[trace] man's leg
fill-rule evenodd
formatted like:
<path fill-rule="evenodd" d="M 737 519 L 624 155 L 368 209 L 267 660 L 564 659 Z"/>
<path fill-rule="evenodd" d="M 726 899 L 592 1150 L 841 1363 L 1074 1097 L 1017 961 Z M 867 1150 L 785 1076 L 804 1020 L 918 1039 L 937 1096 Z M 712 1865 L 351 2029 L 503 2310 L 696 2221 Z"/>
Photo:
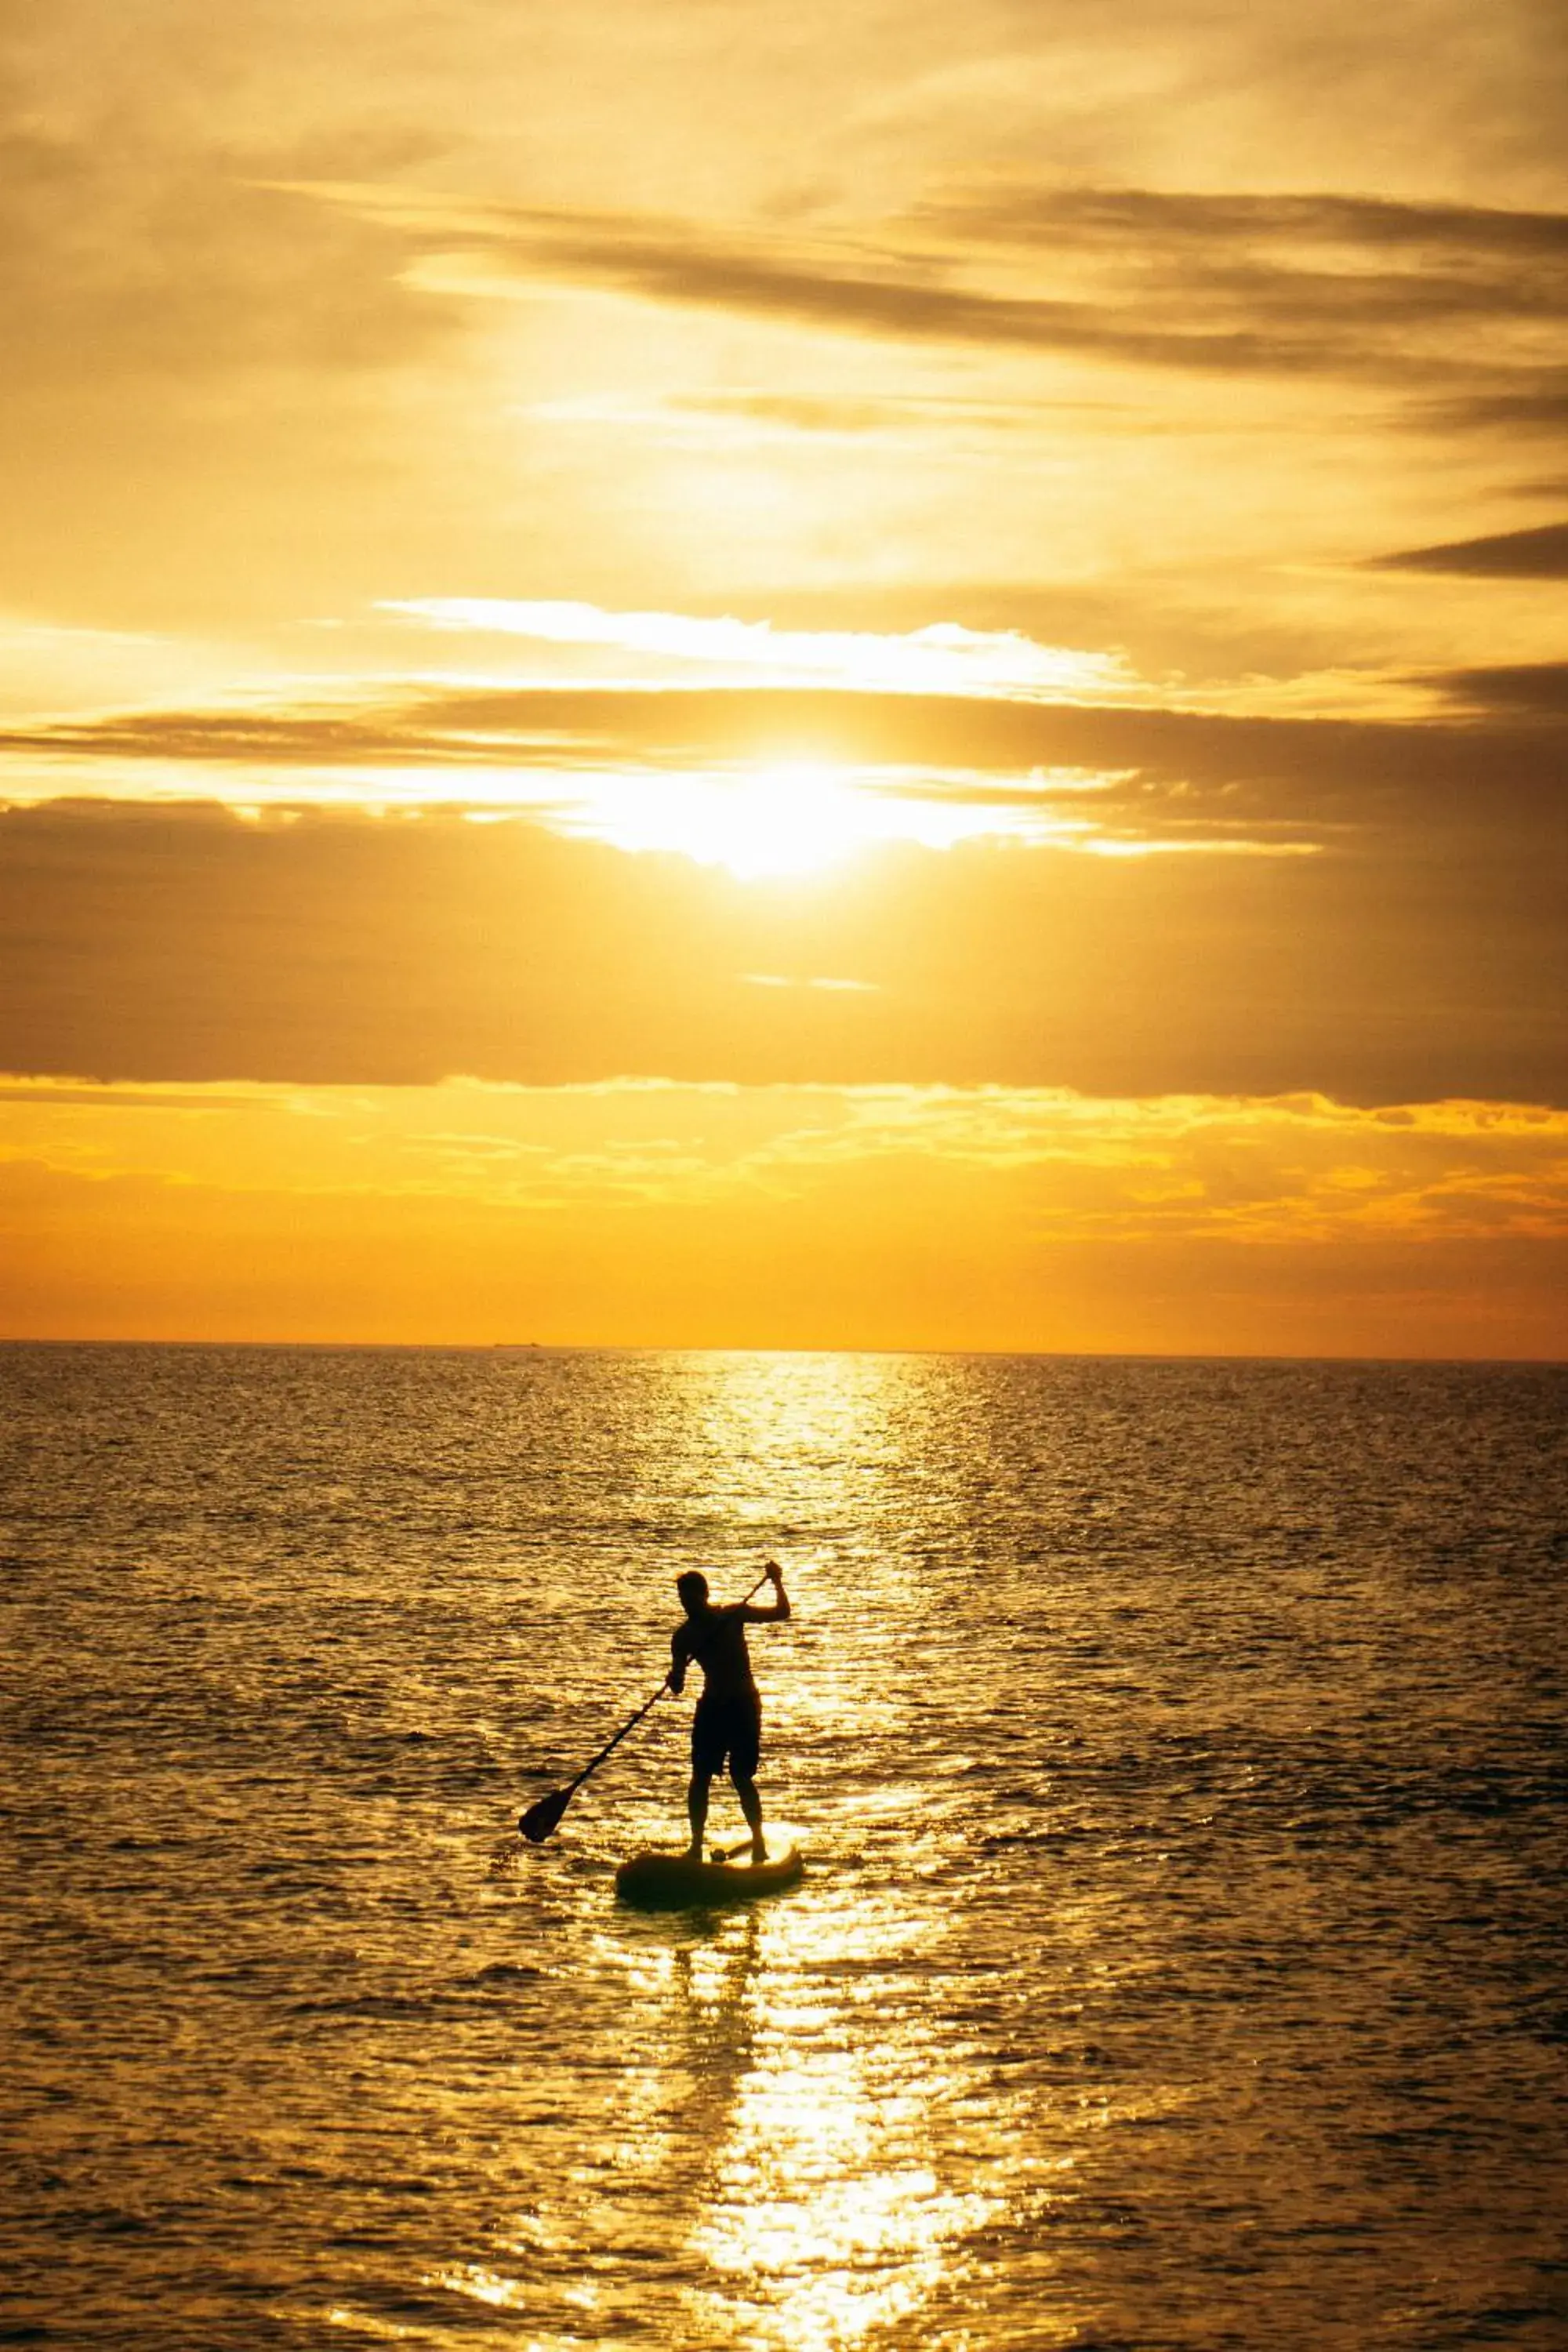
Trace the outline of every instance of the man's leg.
<path fill-rule="evenodd" d="M 694 1770 L 689 1786 L 688 1809 L 690 1829 L 689 1855 L 694 1859 L 701 1859 L 704 1831 L 708 1811 L 710 1774 Z"/>
<path fill-rule="evenodd" d="M 762 1801 L 754 1779 L 743 1774 L 731 1765 L 731 1777 L 752 1834 L 752 1859 L 759 1864 L 766 1859 Z"/>

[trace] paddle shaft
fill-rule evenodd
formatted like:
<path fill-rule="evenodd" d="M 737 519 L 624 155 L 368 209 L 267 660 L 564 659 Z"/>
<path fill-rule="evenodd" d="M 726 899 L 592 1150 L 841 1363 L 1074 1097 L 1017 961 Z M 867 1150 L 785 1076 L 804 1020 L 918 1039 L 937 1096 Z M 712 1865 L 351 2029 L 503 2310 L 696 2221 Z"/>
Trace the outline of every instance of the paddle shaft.
<path fill-rule="evenodd" d="M 669 1688 L 668 1675 L 647 1701 L 630 1717 L 574 1779 L 554 1793 L 553 1797 L 529 1810 L 531 1815 L 542 1815 L 547 1808 L 552 1816 L 549 1827 L 554 1827 L 573 1794 L 603 1764 L 620 1743 L 647 1715 Z M 746 1605 L 771 1578 L 765 1573 L 744 1597 L 742 1606 Z"/>
<path fill-rule="evenodd" d="M 652 1709 L 668 1687 L 668 1678 L 647 1702 L 637 1709 L 574 1780 L 566 1785 L 563 1793 L 570 1797 L 609 1756 L 621 1742 Z"/>

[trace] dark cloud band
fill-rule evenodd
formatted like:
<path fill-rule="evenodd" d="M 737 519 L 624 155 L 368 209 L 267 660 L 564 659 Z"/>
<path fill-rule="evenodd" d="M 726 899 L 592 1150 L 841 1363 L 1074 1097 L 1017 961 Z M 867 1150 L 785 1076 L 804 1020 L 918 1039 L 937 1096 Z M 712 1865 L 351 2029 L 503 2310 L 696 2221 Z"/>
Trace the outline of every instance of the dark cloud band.
<path fill-rule="evenodd" d="M 1561 855 L 1539 831 L 1528 844 L 1413 838 L 1405 856 L 1273 859 L 1056 856 L 977 845 L 942 854 L 900 847 L 811 882 L 746 886 L 677 856 L 627 855 L 516 820 L 477 828 L 447 815 L 384 822 L 331 814 L 248 824 L 216 810 L 54 805 L 0 817 L 0 1068 L 98 1079 L 419 1083 L 456 1073 L 543 1085 L 641 1076 L 759 1085 L 809 1082 L 1068 1086 L 1094 1094 L 1321 1092 L 1355 1102 L 1411 1101 L 1453 1096 L 1568 1103 Z M 826 973 L 853 987 L 757 987 L 757 972 L 805 982 Z"/>
<path fill-rule="evenodd" d="M 1568 521 L 1405 551 L 1377 559 L 1371 568 L 1515 580 L 1568 579 Z"/>

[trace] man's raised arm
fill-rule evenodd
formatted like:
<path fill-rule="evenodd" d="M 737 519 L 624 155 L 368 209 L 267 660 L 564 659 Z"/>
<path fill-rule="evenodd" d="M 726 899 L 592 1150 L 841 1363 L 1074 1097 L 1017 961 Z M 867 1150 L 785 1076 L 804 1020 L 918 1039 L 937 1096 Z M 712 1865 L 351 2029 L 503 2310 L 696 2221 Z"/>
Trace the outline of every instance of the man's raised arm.
<path fill-rule="evenodd" d="M 760 1608 L 747 1603 L 743 1612 L 744 1622 L 767 1622 L 787 1621 L 792 1615 L 791 1604 L 784 1585 L 782 1571 L 775 1561 L 766 1563 L 765 1573 L 773 1586 L 774 1598 L 771 1606 Z"/>

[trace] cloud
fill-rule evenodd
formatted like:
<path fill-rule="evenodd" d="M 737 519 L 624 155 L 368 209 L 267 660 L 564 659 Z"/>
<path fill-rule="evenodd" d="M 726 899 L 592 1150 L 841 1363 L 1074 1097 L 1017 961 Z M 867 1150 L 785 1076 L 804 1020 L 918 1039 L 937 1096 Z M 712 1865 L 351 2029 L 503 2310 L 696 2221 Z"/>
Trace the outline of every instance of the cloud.
<path fill-rule="evenodd" d="M 1369 569 L 1435 572 L 1488 578 L 1526 580 L 1568 578 L 1568 522 L 1556 522 L 1508 532 L 1408 550 L 1374 559 Z"/>
<path fill-rule="evenodd" d="M 1568 214 L 1310 194 L 1262 195 L 1062 186 L 992 189 L 926 200 L 900 218 L 805 236 L 752 226 L 726 230 L 675 216 L 501 205 L 374 184 L 316 182 L 298 190 L 402 233 L 426 258 L 416 282 L 479 294 L 550 281 L 875 337 L 1038 350 L 1112 363 L 1226 374 L 1253 373 L 1394 383 L 1430 400 L 1434 383 L 1451 379 L 1450 400 L 1539 399 L 1549 370 L 1562 368 L 1568 273 Z M 1517 358 L 1500 359 L 1504 328 L 1519 345 Z M 1479 329 L 1500 331 L 1478 346 Z"/>
<path fill-rule="evenodd" d="M 220 635 L 237 613 L 291 611 L 311 564 L 367 568 L 367 544 L 385 535 L 384 485 L 408 486 L 408 439 L 400 409 L 418 372 L 452 360 L 462 322 L 451 304 L 398 283 L 402 242 L 370 222 L 286 199 L 254 184 L 320 151 L 293 121 L 273 124 L 215 88 L 205 108 L 142 55 L 171 29 L 139 19 L 132 56 L 142 58 L 142 86 L 93 97 L 98 52 L 123 49 L 109 21 L 81 24 L 79 49 L 31 97 L 0 68 L 0 604 L 47 623 L 137 625 L 198 641 Z M 412 150 L 397 136 L 345 124 L 331 152 L 395 168 Z M 63 35 L 53 10 L 37 36 L 40 48 Z"/>
<path fill-rule="evenodd" d="M 217 137 L 175 137 L 146 100 L 65 123 L 21 108 L 0 117 L 0 212 L 8 226 L 0 251 L 0 293 L 8 323 L 4 387 L 11 399 L 68 384 L 75 395 L 93 391 L 82 370 L 126 382 L 151 378 L 176 395 L 192 379 L 279 369 L 332 376 L 405 359 L 451 327 L 449 308 L 396 285 L 397 240 L 373 222 L 342 209 L 288 203 L 257 182 L 293 151 Z M 389 159 L 387 140 L 348 133 L 342 144 Z"/>
<path fill-rule="evenodd" d="M 1089 415 L 1104 418 L 1113 413 L 1108 403 L 1013 402 L 929 394 L 868 394 L 858 396 L 714 390 L 708 394 L 673 395 L 654 414 L 664 419 L 688 420 L 710 431 L 714 424 L 740 424 L 795 434 L 860 437 L 890 434 L 930 437 L 974 432 L 1037 435 L 1044 427 Z M 637 411 L 630 421 L 647 422 L 647 408 Z"/>
<path fill-rule="evenodd" d="M 1063 1089 L 635 1086 L 519 1088 L 459 1082 L 429 1088 L 32 1088 L 0 1109 L 0 1330 L 155 1336 L 846 1346 L 1562 1355 L 1568 1113 L 1460 1100 L 1358 1109 L 1315 1096 L 1095 1097 Z"/>
<path fill-rule="evenodd" d="M 1037 698 L 1118 698 L 1141 690 L 1121 657 L 1041 645 L 1015 632 L 978 632 L 946 621 L 901 635 L 778 629 L 770 622 L 651 612 L 617 613 L 582 602 L 454 598 L 389 600 L 383 608 L 442 630 L 518 636 L 549 644 L 603 646 L 678 662 L 731 668 L 761 683 L 781 675 L 794 683 L 938 694 L 970 693 Z"/>
<path fill-rule="evenodd" d="M 1520 372 L 1522 379 L 1510 386 L 1482 378 L 1474 391 L 1451 393 L 1447 397 L 1420 404 L 1415 411 L 1440 430 L 1477 430 L 1509 436 L 1524 434 L 1568 439 L 1568 368 L 1548 365 Z"/>
<path fill-rule="evenodd" d="M 13 803 L 37 803 L 68 792 L 108 792 L 123 800 L 222 798 L 242 806 L 352 805 L 527 810 L 577 833 L 611 825 L 611 803 L 642 800 L 656 843 L 658 793 L 746 790 L 762 775 L 840 780 L 853 792 L 994 815 L 997 830 L 1061 843 L 1067 818 L 1085 827 L 1083 844 L 1315 846 L 1342 853 L 1375 842 L 1418 860 L 1461 841 L 1467 856 L 1550 857 L 1559 815 L 1563 756 L 1558 664 L 1425 673 L 1410 686 L 1424 712 L 1416 720 L 1277 717 L 1108 702 L 775 686 L 678 688 L 466 685 L 436 679 L 395 697 L 344 704 L 147 710 L 0 730 L 0 768 Z M 749 661 L 756 652 L 860 657 L 867 645 L 886 663 L 1023 661 L 1029 641 L 953 630 L 876 640 L 856 633 L 769 633 L 743 624 L 647 615 L 689 645 L 721 643 Z M 584 614 L 607 635 L 643 617 L 574 607 L 523 607 L 524 612 Z"/>
<path fill-rule="evenodd" d="M 247 824 L 221 811 L 56 804 L 0 817 L 0 1068 L 92 1077 L 418 1084 L 457 1072 L 547 1086 L 639 1076 L 756 1086 L 798 1082 L 1066 1086 L 1094 1093 L 1319 1091 L 1360 1103 L 1450 1095 L 1567 1101 L 1561 857 L 1544 832 L 1513 846 L 1413 826 L 1402 855 L 1286 859 L 1065 857 L 974 844 L 942 852 L 891 847 L 826 875 L 742 887 L 719 868 L 559 837 L 532 824 L 315 814 Z M 757 987 L 757 973 L 800 983 Z"/>
<path fill-rule="evenodd" d="M 1490 712 L 1501 712 L 1541 722 L 1553 740 L 1558 740 L 1561 723 L 1568 720 L 1568 661 L 1452 670 L 1435 680 L 1456 699 Z"/>
<path fill-rule="evenodd" d="M 1168 254 L 1191 269 L 1194 255 L 1224 259 L 1282 252 L 1309 283 L 1335 281 L 1320 265 L 1330 255 L 1413 257 L 1417 263 L 1521 262 L 1530 270 L 1568 268 L 1568 214 L 1324 193 L 1271 193 L 1175 191 L 1132 187 L 1030 186 L 1024 184 L 950 195 L 928 202 L 916 215 L 948 231 L 1004 245 L 1033 245 L 1047 236 L 1090 249 L 1134 255 L 1140 268 Z M 1495 289 L 1438 280 L 1437 297 L 1455 301 L 1499 299 Z M 1504 298 L 1533 313 L 1542 308 L 1543 286 L 1508 289 Z"/>
<path fill-rule="evenodd" d="M 473 205 L 461 200 L 346 184 L 301 184 L 290 193 L 317 195 L 404 233 L 433 256 L 471 256 L 460 269 L 434 262 L 416 274 L 416 284 L 451 293 L 503 295 L 538 280 L 602 288 L 645 299 L 873 336 L 1022 348 L 1220 371 L 1268 364 L 1264 347 L 1243 325 L 1205 331 L 1172 323 L 1160 332 L 1131 327 L 1086 303 L 1045 296 L 1019 298 L 945 283 L 942 271 L 889 248 L 861 268 L 825 239 L 799 248 L 756 232 L 723 234 L 685 222 L 626 215 L 570 214 L 536 208 Z"/>

